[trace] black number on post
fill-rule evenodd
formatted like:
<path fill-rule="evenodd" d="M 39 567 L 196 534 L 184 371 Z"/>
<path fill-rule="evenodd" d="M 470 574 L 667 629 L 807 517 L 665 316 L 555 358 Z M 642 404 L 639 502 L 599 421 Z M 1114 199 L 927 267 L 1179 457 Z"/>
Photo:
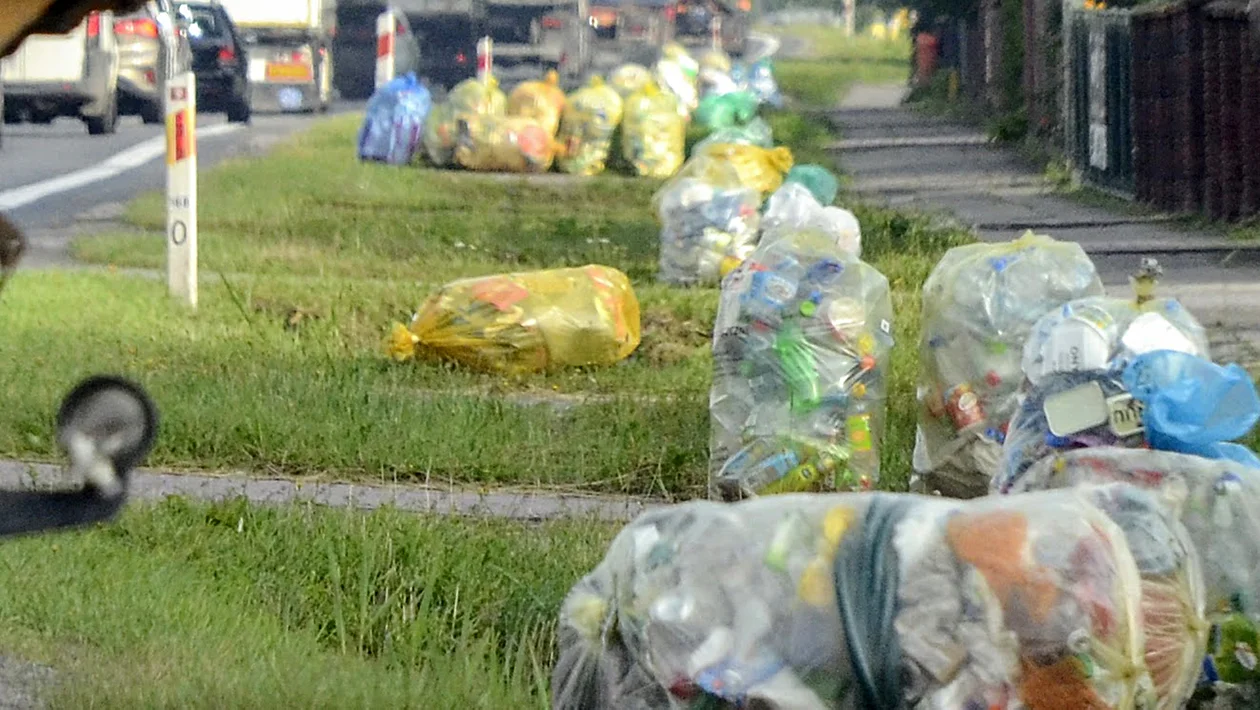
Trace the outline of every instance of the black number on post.
<path fill-rule="evenodd" d="M 187 239 L 187 226 L 182 220 L 173 221 L 170 231 L 170 237 L 173 244 L 177 246 L 184 244 Z"/>

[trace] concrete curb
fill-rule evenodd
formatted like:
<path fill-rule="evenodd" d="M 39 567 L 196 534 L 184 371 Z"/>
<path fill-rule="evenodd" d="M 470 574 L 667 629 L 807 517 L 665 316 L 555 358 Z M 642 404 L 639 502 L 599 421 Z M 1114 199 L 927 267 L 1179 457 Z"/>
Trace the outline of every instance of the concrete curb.
<path fill-rule="evenodd" d="M 206 502 L 219 502 L 243 498 L 256 505 L 274 506 L 304 503 L 337 508 L 367 510 L 390 507 L 414 513 L 476 517 L 492 517 L 525 521 L 539 521 L 569 518 L 592 519 L 610 522 L 628 522 L 644 512 L 667 505 L 667 501 L 636 498 L 503 490 L 483 491 L 435 486 L 330 482 L 307 482 L 278 478 L 259 478 L 236 472 L 221 474 L 192 473 L 184 474 L 142 469 L 132 474 L 130 500 L 154 502 L 175 496 Z M 0 487 L 11 490 L 27 490 L 77 486 L 60 466 L 0 459 Z"/>

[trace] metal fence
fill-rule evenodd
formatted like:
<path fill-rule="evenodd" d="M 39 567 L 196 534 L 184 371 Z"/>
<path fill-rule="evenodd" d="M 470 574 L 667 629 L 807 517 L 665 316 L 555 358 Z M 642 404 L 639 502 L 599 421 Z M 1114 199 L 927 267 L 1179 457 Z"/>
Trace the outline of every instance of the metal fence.
<path fill-rule="evenodd" d="M 1132 81 L 1133 65 L 1132 20 L 1129 11 L 1103 11 L 1070 9 L 1064 19 L 1064 50 L 1066 74 L 1066 152 L 1073 167 L 1085 183 L 1131 196 L 1135 189 Z"/>

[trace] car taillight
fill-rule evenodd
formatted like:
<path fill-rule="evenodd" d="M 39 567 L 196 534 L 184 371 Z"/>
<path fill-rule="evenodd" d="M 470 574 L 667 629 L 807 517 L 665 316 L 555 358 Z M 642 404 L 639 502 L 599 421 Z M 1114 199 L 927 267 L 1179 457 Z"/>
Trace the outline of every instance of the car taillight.
<path fill-rule="evenodd" d="M 229 64 L 235 61 L 236 57 L 235 47 L 229 45 L 221 48 L 218 54 L 218 61 L 223 64 Z"/>
<path fill-rule="evenodd" d="M 467 61 L 467 57 L 465 53 L 461 51 L 456 54 L 455 59 L 458 64 L 465 64 Z"/>
<path fill-rule="evenodd" d="M 406 32 L 407 25 L 401 22 L 396 22 L 395 35 L 398 36 L 403 36 Z"/>
<path fill-rule="evenodd" d="M 101 21 L 101 17 L 99 12 L 93 12 L 88 15 L 87 22 L 87 33 L 88 37 L 97 37 L 100 35 Z"/>
<path fill-rule="evenodd" d="M 156 38 L 159 36 L 157 23 L 150 19 L 139 19 L 135 20 L 122 20 L 114 22 L 114 30 L 116 34 L 125 35 L 131 35 L 152 38 Z"/>
<path fill-rule="evenodd" d="M 544 17 L 541 24 L 544 29 L 551 29 L 553 30 L 562 28 L 563 24 L 562 20 L 560 18 L 552 17 Z"/>

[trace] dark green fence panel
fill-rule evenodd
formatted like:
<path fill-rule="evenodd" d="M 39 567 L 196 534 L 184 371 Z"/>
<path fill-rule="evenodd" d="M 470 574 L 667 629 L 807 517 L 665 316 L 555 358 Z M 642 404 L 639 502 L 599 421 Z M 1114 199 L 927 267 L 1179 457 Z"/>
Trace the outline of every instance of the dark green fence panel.
<path fill-rule="evenodd" d="M 1129 195 L 1134 194 L 1133 81 L 1133 49 L 1131 16 L 1128 11 L 1070 10 L 1065 22 L 1065 53 L 1068 85 L 1067 110 L 1067 152 L 1073 166 L 1088 184 Z"/>

